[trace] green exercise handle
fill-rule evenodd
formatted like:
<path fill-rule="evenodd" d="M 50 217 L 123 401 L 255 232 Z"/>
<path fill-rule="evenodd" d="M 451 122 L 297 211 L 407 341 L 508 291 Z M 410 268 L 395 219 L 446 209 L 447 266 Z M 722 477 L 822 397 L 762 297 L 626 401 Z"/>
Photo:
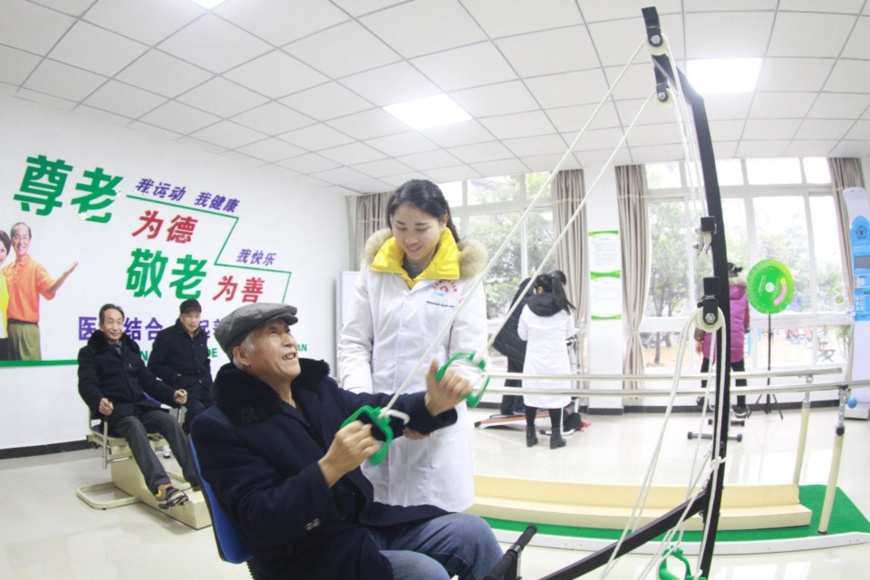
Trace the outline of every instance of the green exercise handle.
<path fill-rule="evenodd" d="M 438 370 L 435 376 L 436 380 L 441 381 L 448 367 L 456 360 L 463 360 L 467 361 L 473 366 L 475 366 L 485 373 L 486 369 L 486 362 L 475 353 L 461 352 L 454 355 L 445 362 Z M 470 394 L 466 398 L 466 402 L 469 407 L 474 408 L 478 405 L 490 381 L 490 378 L 487 374 L 479 390 Z"/>
<path fill-rule="evenodd" d="M 385 435 L 385 439 L 381 448 L 369 458 L 370 463 L 377 466 L 384 458 L 393 439 L 393 433 L 388 416 L 381 417 L 381 408 L 365 405 L 356 411 L 343 422 L 342 428 L 354 421 L 361 415 L 364 414 L 368 416 L 373 424 L 381 430 Z"/>
<path fill-rule="evenodd" d="M 680 580 L 676 575 L 670 572 L 667 568 L 667 557 L 672 556 L 681 561 L 685 567 L 685 572 L 683 580 L 695 580 L 691 573 L 691 566 L 687 558 L 685 557 L 681 548 L 677 548 L 676 550 L 668 550 L 660 564 L 659 569 L 659 580 Z M 696 580 L 703 580 L 702 577 Z"/>

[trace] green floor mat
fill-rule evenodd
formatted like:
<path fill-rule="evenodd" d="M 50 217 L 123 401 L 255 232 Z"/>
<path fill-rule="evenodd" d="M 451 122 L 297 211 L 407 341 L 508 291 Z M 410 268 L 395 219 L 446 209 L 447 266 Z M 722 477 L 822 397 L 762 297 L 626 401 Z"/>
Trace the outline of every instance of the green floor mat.
<path fill-rule="evenodd" d="M 826 486 L 822 485 L 800 486 L 799 493 L 800 503 L 812 511 L 812 519 L 808 526 L 751 530 L 719 531 L 716 537 L 717 541 L 764 541 L 816 537 Z M 827 535 L 858 532 L 870 534 L 870 523 L 867 519 L 843 491 L 837 488 Z M 577 527 L 543 524 L 536 524 L 539 534 L 609 540 L 618 540 L 623 530 Z M 522 532 L 530 522 L 522 522 L 492 518 L 485 518 L 491 527 L 495 529 Z M 683 533 L 683 542 L 701 542 L 701 531 Z M 663 535 L 656 539 L 662 539 Z"/>

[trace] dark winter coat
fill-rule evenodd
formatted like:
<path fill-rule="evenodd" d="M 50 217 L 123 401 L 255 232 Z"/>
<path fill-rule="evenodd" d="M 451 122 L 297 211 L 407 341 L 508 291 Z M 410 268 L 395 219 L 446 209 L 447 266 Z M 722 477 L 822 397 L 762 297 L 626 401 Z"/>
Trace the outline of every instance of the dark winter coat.
<path fill-rule="evenodd" d="M 176 407 L 173 397 L 175 390 L 158 379 L 146 366 L 141 357 L 138 344 L 125 334 L 121 335 L 122 354 L 118 354 L 108 341 L 102 331 L 97 330 L 89 339 L 87 345 L 79 350 L 78 361 L 79 393 L 90 409 L 93 415 L 97 417 L 100 400 L 104 397 L 109 399 L 113 405 L 113 411 L 108 420 L 110 426 L 119 419 L 152 410 L 160 409 L 160 404 L 146 397 L 145 393 L 162 403 Z"/>
<path fill-rule="evenodd" d="M 327 363 L 300 358 L 301 374 L 292 382 L 291 389 L 296 408 L 283 401 L 269 385 L 227 363 L 218 372 L 213 390 L 217 404 L 194 419 L 190 435 L 198 454 L 203 477 L 212 485 L 221 505 L 254 554 L 258 566 L 267 578 L 320 579 L 388 579 L 393 577 L 389 561 L 381 555 L 368 528 L 425 520 L 447 513 L 432 506 L 401 507 L 374 503 L 372 486 L 357 467 L 329 489 L 317 462 L 324 456 L 345 419 L 363 405 L 385 406 L 391 395 L 360 394 L 340 389 L 330 376 Z M 410 415 L 411 427 L 425 434 L 456 421 L 455 409 L 433 418 L 424 407 L 424 392 L 401 396 L 393 407 Z M 391 421 L 396 437 L 402 434 L 401 421 Z"/>
<path fill-rule="evenodd" d="M 161 379 L 173 387 L 187 390 L 189 394 L 201 398 L 200 390 L 207 394 L 211 389 L 213 383 L 212 379 L 206 333 L 200 329 L 192 338 L 185 329 L 179 319 L 175 324 L 160 331 L 155 338 L 148 362 L 149 369 Z"/>

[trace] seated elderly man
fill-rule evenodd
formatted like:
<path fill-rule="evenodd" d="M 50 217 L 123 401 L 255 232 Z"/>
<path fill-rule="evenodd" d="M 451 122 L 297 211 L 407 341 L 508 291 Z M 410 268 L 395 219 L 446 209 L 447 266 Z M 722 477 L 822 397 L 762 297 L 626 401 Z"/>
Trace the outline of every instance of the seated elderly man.
<path fill-rule="evenodd" d="M 258 303 L 243 306 L 223 318 L 214 336 L 231 361 L 219 370 L 214 384 L 215 406 L 200 414 L 192 424 L 191 437 L 198 453 L 203 478 L 213 486 L 219 502 L 253 552 L 258 572 L 265 578 L 322 579 L 446 579 L 454 575 L 467 579 L 482 579 L 503 555 L 489 526 L 476 516 L 447 512 L 429 505 L 407 507 L 384 505 L 373 501 L 373 488 L 358 467 L 378 450 L 379 429 L 355 420 L 342 428 L 343 421 L 364 405 L 385 407 L 390 395 L 358 394 L 338 388 L 325 362 L 298 358 L 297 343 L 289 327 L 297 322 L 296 309 L 290 305 Z M 400 396 L 392 408 L 409 416 L 408 426 L 424 434 L 456 422 L 455 406 L 470 392 L 469 384 L 449 369 L 440 382 L 434 378 L 438 367 L 434 360 L 427 375 L 427 392 Z M 400 419 L 391 419 L 392 432 L 401 435 L 404 425 Z"/>
<path fill-rule="evenodd" d="M 167 509 L 188 500 L 186 494 L 172 485 L 170 478 L 151 447 L 148 437 L 148 432 L 158 432 L 167 440 L 181 467 L 186 480 L 194 487 L 200 485 L 186 438 L 176 420 L 160 408 L 160 402 L 175 407 L 187 401 L 187 393 L 182 389 L 173 389 L 155 377 L 143 363 L 138 344 L 124 332 L 124 313 L 120 306 L 105 303 L 99 311 L 99 330 L 94 332 L 78 355 L 79 394 L 91 410 L 92 415 L 101 414 L 110 427 L 127 440 L 129 447 L 150 491 L 154 494 L 160 509 Z"/>

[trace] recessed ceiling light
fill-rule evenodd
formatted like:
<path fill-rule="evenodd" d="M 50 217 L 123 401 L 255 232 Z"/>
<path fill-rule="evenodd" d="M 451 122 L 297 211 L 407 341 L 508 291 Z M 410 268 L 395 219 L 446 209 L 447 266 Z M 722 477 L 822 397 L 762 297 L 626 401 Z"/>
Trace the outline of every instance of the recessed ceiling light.
<path fill-rule="evenodd" d="M 436 96 L 413 100 L 384 107 L 386 111 L 415 129 L 420 129 L 463 121 L 471 119 L 470 115 L 458 106 L 455 102 L 445 95 L 436 95 Z"/>
<path fill-rule="evenodd" d="M 206 9 L 210 9 L 224 2 L 226 0 L 190 0 Z"/>
<path fill-rule="evenodd" d="M 687 64 L 687 76 L 693 88 L 701 94 L 752 92 L 756 86 L 762 62 L 762 58 L 737 58 L 735 59 L 714 59 L 690 60 Z"/>

